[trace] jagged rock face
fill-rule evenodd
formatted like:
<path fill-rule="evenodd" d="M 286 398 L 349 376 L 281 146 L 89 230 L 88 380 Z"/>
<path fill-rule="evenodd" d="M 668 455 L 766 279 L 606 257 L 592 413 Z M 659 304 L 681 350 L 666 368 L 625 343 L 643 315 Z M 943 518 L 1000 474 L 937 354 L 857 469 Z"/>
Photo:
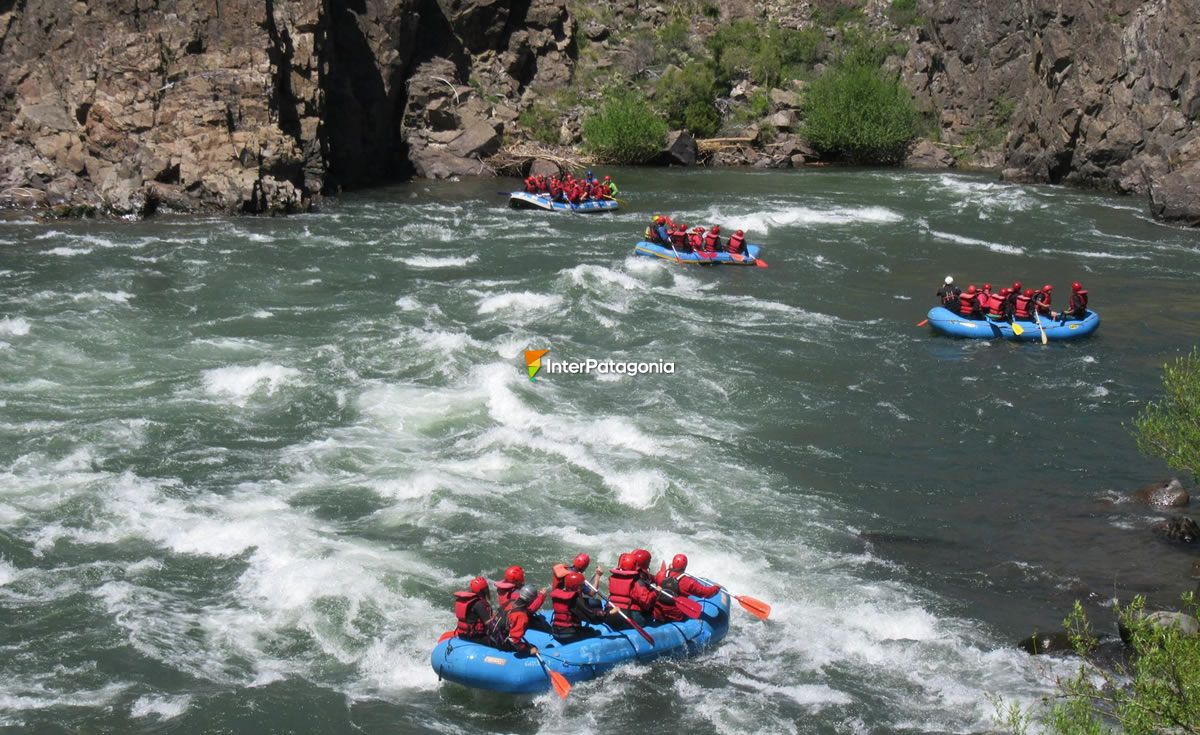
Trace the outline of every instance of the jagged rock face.
<path fill-rule="evenodd" d="M 487 104 L 463 81 L 479 81 L 490 93 L 514 100 L 528 83 L 562 84 L 570 80 L 574 59 L 573 25 L 563 0 L 180 0 L 83 2 L 74 0 L 0 0 L 0 206 L 90 206 L 114 215 L 145 214 L 161 204 L 175 209 L 235 212 L 282 212 L 307 209 L 324 193 L 378 183 L 423 170 L 418 159 L 438 130 L 458 131 L 453 158 L 477 157 L 496 150 L 498 131 L 516 120 L 516 105 Z M 413 70 L 436 56 L 450 60 L 444 74 L 455 102 L 421 103 L 422 127 L 405 128 Z M 451 161 L 437 171 L 468 168 Z"/>
<path fill-rule="evenodd" d="M 1186 0 L 1035 0 L 1023 3 L 992 3 L 985 0 L 935 0 L 926 6 L 930 23 L 919 31 L 904 63 L 904 78 L 919 99 L 942 111 L 943 136 L 950 141 L 988 126 L 1000 125 L 1011 109 L 1011 133 L 1006 140 L 1007 179 L 1072 183 L 1125 192 L 1145 192 L 1154 180 L 1168 172 L 1173 153 L 1196 137 L 1200 111 L 1200 4 Z"/>

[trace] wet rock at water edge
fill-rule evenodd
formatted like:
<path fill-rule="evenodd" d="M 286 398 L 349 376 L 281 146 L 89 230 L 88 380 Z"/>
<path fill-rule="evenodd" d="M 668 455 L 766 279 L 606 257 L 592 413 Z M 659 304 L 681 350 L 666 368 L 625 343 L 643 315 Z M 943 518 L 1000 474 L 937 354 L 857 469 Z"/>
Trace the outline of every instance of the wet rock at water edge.
<path fill-rule="evenodd" d="M 1165 507 L 1182 507 L 1188 505 L 1190 498 L 1188 493 L 1183 487 L 1179 479 L 1174 477 L 1147 485 L 1133 492 L 1130 497 L 1135 501 L 1149 505 Z"/>
<path fill-rule="evenodd" d="M 1038 655 L 1054 653 L 1070 653 L 1074 650 L 1068 634 L 1064 631 L 1052 633 L 1037 633 L 1018 642 L 1018 646 L 1031 655 Z"/>
<path fill-rule="evenodd" d="M 1166 540 L 1173 543 L 1194 544 L 1200 541 L 1200 526 L 1191 518 L 1177 516 L 1155 525 L 1154 529 L 1165 536 Z"/>
<path fill-rule="evenodd" d="M 559 166 L 553 162 L 545 159 L 536 159 L 532 161 L 528 174 L 530 176 L 548 176 L 546 177 L 558 176 L 561 172 Z"/>
<path fill-rule="evenodd" d="M 1160 630 L 1171 628 L 1177 629 L 1182 635 L 1189 636 L 1200 634 L 1200 622 L 1194 615 L 1171 611 L 1155 611 L 1143 614 L 1144 620 Z M 1123 623 L 1119 623 L 1118 627 L 1121 640 L 1128 645 L 1132 639 L 1131 630 Z"/>
<path fill-rule="evenodd" d="M 1192 226 L 1200 226 L 1200 161 L 1159 177 L 1151 181 L 1149 188 L 1151 210 L 1155 217 L 1162 220 Z"/>
<path fill-rule="evenodd" d="M 479 161 L 454 155 L 446 150 L 425 149 L 409 155 L 418 175 L 425 178 L 440 179 L 449 178 L 453 176 L 489 174 L 490 170 L 486 165 Z"/>
<path fill-rule="evenodd" d="M 943 148 L 924 138 L 913 145 L 904 161 L 904 167 L 912 169 L 945 169 L 953 167 L 955 160 L 953 156 Z"/>
<path fill-rule="evenodd" d="M 693 137 L 686 129 L 669 132 L 666 144 L 659 157 L 660 164 L 669 165 L 691 166 L 695 163 L 697 156 L 697 146 Z"/>

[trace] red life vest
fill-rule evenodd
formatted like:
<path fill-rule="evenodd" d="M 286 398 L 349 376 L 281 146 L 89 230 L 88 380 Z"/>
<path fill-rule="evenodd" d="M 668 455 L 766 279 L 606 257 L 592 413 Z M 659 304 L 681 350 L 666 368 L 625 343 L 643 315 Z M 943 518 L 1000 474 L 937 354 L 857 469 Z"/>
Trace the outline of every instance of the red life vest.
<path fill-rule="evenodd" d="M 976 301 L 976 294 L 970 294 L 964 292 L 959 295 L 959 308 L 961 316 L 971 316 L 975 309 Z"/>
<path fill-rule="evenodd" d="M 710 230 L 705 236 L 704 241 L 706 251 L 712 252 L 715 251 L 719 243 L 719 234 Z"/>
<path fill-rule="evenodd" d="M 633 589 L 638 577 L 638 572 L 631 570 L 614 570 L 610 572 L 609 585 L 609 598 L 612 605 L 622 610 L 628 610 L 634 607 Z"/>
<path fill-rule="evenodd" d="M 728 252 L 738 254 L 743 249 L 744 241 L 744 237 L 736 234 L 730 237 L 728 244 Z"/>
<path fill-rule="evenodd" d="M 685 239 L 685 234 L 678 230 L 672 230 L 669 235 L 670 242 L 674 245 L 679 246 L 683 246 Z"/>
<path fill-rule="evenodd" d="M 1071 296 L 1069 309 L 1072 313 L 1086 311 L 1088 304 L 1088 290 L 1080 290 L 1078 291 L 1073 291 Z"/>
<path fill-rule="evenodd" d="M 694 250 L 699 250 L 702 245 L 702 240 L 701 236 L 693 231 L 687 235 L 687 240 Z"/>
<path fill-rule="evenodd" d="M 1005 299 L 997 293 L 988 293 L 988 315 L 994 317 L 1003 317 L 1003 307 L 1005 303 Z"/>
<path fill-rule="evenodd" d="M 577 626 L 579 621 L 571 610 L 579 594 L 579 590 L 555 589 L 551 594 L 553 609 L 552 625 L 556 628 L 568 628 Z"/>
<path fill-rule="evenodd" d="M 455 599 L 455 612 L 458 622 L 455 633 L 461 637 L 484 637 L 487 632 L 487 619 L 468 621 L 468 615 L 470 608 L 475 601 L 482 599 L 475 593 L 468 591 L 458 591 L 454 593 Z M 484 601 L 485 609 L 488 604 Z"/>
<path fill-rule="evenodd" d="M 1025 319 L 1029 319 L 1031 315 L 1030 310 L 1030 306 L 1031 298 L 1021 294 L 1015 300 L 1015 305 L 1014 314 L 1016 318 Z"/>

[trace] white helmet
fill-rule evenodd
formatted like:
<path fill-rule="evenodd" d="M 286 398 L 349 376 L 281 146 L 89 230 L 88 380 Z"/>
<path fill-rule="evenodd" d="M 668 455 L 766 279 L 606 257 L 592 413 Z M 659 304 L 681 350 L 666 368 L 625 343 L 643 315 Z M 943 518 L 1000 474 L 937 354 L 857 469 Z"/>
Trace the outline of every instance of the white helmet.
<path fill-rule="evenodd" d="M 949 275 L 945 276 L 944 284 L 949 285 L 953 283 L 953 277 Z"/>

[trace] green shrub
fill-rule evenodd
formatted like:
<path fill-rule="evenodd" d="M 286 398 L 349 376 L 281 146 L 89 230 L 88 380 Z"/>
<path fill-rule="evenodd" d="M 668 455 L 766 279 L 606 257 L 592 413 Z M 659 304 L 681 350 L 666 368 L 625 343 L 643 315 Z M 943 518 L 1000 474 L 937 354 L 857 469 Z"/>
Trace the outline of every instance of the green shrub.
<path fill-rule="evenodd" d="M 673 128 L 685 127 L 698 137 L 707 137 L 715 133 L 719 125 L 719 116 L 714 105 L 716 90 L 714 74 L 708 66 L 699 62 L 692 62 L 682 69 L 671 68 L 660 77 L 656 85 L 654 106 L 666 119 L 669 126 Z"/>
<path fill-rule="evenodd" d="M 1158 457 L 1166 461 L 1169 467 L 1192 474 L 1194 478 L 1200 478 L 1200 352 L 1195 347 L 1191 353 L 1163 367 L 1163 397 L 1145 406 L 1134 421 L 1135 435 L 1139 449 L 1145 454 Z"/>
<path fill-rule="evenodd" d="M 751 94 L 747 102 L 747 106 L 754 119 L 760 119 L 766 116 L 771 110 L 771 105 L 768 93 L 764 90 L 760 89 Z"/>
<path fill-rule="evenodd" d="M 859 163 L 896 163 L 903 157 L 909 143 L 915 136 L 919 117 L 911 96 L 896 78 L 887 76 L 878 68 L 860 64 L 835 66 L 809 85 L 803 105 L 805 121 L 803 133 L 814 148 L 823 154 Z"/>
<path fill-rule="evenodd" d="M 775 86 L 786 80 L 797 78 L 823 57 L 825 42 L 824 33 L 814 28 L 796 31 L 772 24 L 765 27 L 759 22 L 743 20 L 720 26 L 715 33 L 706 40 L 706 45 L 713 57 L 718 82 L 725 85 L 742 78 L 749 78 L 757 84 Z"/>
<path fill-rule="evenodd" d="M 546 105 L 540 102 L 536 102 L 528 108 L 520 113 L 518 117 L 518 123 L 528 131 L 531 137 L 540 142 L 553 145 L 559 143 L 560 138 L 559 134 L 560 122 L 558 113 Z"/>
<path fill-rule="evenodd" d="M 888 15 L 891 21 L 896 25 L 902 28 L 914 25 L 924 25 L 925 19 L 919 15 L 917 4 L 917 0 L 892 0 L 888 10 Z"/>
<path fill-rule="evenodd" d="M 658 34 L 659 43 L 671 49 L 678 49 L 686 45 L 690 36 L 690 29 L 687 21 L 682 16 L 676 16 L 659 27 Z"/>
<path fill-rule="evenodd" d="M 666 123 L 652 111 L 645 97 L 637 90 L 620 89 L 610 92 L 599 110 L 587 116 L 583 124 L 582 133 L 587 150 L 612 163 L 644 163 L 658 153 L 664 144 L 667 128 Z"/>
<path fill-rule="evenodd" d="M 866 20 L 860 4 L 857 0 L 815 0 L 813 9 L 812 18 L 814 22 L 821 26 L 830 27 L 851 22 Z"/>

